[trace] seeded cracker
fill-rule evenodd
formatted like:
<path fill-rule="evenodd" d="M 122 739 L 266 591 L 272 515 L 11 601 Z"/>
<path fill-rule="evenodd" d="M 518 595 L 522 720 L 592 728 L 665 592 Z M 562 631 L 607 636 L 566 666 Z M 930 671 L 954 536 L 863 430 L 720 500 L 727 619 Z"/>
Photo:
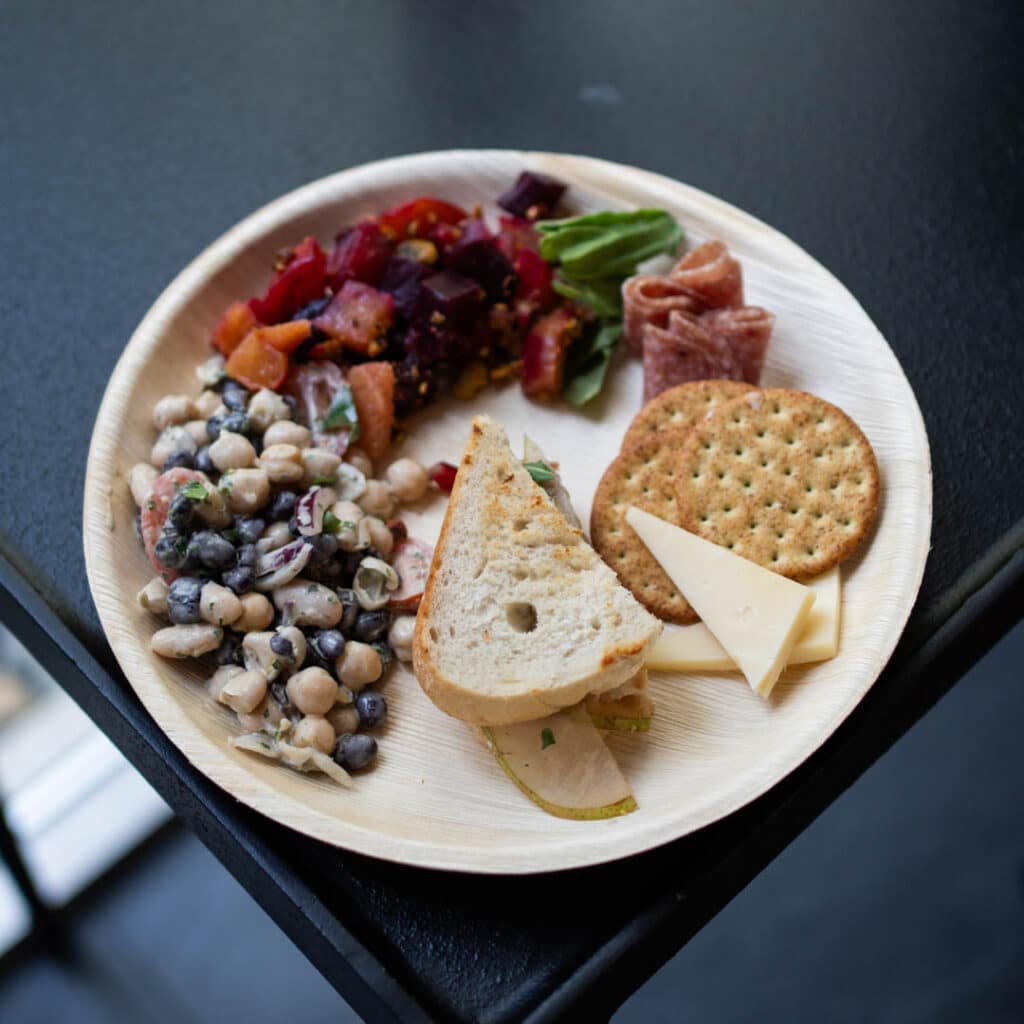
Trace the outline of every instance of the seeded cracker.
<path fill-rule="evenodd" d="M 634 418 L 623 439 L 621 447 L 624 450 L 655 433 L 666 430 L 688 431 L 711 409 L 726 401 L 757 390 L 747 383 L 730 380 L 703 380 L 684 383 L 670 388 L 646 403 Z"/>
<path fill-rule="evenodd" d="M 684 528 L 782 575 L 800 580 L 816 576 L 844 560 L 869 532 L 877 512 L 880 479 L 872 447 L 856 424 L 843 411 L 815 396 L 794 390 L 771 389 L 734 399 L 713 409 L 687 436 L 677 473 L 678 521 Z"/>
<path fill-rule="evenodd" d="M 697 621 L 698 617 L 625 519 L 626 511 L 632 504 L 671 522 L 677 522 L 674 477 L 687 432 L 681 431 L 663 431 L 644 440 L 621 452 L 605 471 L 594 498 L 590 522 L 591 542 L 607 564 L 615 570 L 620 580 L 651 613 L 666 621 L 685 624 Z"/>

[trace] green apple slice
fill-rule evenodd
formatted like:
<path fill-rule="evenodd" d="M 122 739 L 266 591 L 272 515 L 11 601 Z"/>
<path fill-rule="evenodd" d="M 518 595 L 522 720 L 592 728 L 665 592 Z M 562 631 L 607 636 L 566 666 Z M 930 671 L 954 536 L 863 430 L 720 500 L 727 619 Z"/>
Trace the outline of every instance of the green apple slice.
<path fill-rule="evenodd" d="M 582 707 L 577 706 L 539 720 L 510 725 L 482 727 L 480 731 L 500 766 L 525 795 L 550 814 L 576 820 L 604 819 L 632 812 L 637 806 L 627 783 L 601 736 Z"/>

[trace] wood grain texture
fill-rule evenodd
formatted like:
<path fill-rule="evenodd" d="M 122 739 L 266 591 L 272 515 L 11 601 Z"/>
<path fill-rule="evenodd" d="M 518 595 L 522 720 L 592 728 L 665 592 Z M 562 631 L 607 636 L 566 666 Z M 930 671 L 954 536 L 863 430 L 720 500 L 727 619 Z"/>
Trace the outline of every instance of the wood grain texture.
<path fill-rule="evenodd" d="M 890 348 L 851 294 L 801 248 L 761 222 L 700 191 L 644 171 L 582 157 L 509 151 L 450 151 L 389 160 L 342 172 L 290 193 L 253 214 L 208 248 L 172 282 L 139 325 L 113 374 L 96 421 L 86 477 L 83 530 L 90 586 L 108 639 L 125 674 L 148 711 L 195 766 L 244 803 L 292 828 L 341 847 L 409 864 L 490 873 L 525 873 L 574 867 L 616 859 L 672 840 L 726 815 L 769 788 L 822 744 L 871 686 L 896 644 L 918 591 L 928 549 L 931 519 L 931 472 L 927 440 L 916 400 Z M 464 726 L 432 707 L 407 671 L 396 671 L 384 688 L 392 708 L 377 768 L 348 791 L 315 777 L 299 776 L 229 748 L 235 716 L 208 701 L 196 667 L 152 656 L 147 643 L 158 623 L 135 604 L 135 594 L 151 574 L 133 530 L 134 509 L 125 479 L 132 463 L 146 458 L 152 442 L 151 407 L 163 393 L 195 389 L 193 367 L 206 355 L 209 331 L 227 302 L 262 289 L 274 250 L 310 232 L 329 240 L 341 225 L 414 193 L 436 192 L 466 205 L 479 202 L 486 207 L 524 165 L 568 179 L 579 208 L 662 206 L 680 218 L 692 244 L 713 237 L 724 239 L 743 264 L 749 300 L 772 310 L 778 319 L 762 383 L 817 392 L 854 417 L 873 445 L 882 475 L 882 502 L 872 537 L 845 566 L 841 652 L 833 662 L 787 670 L 767 703 L 753 695 L 740 676 L 651 674 L 650 685 L 658 710 L 649 734 L 613 736 L 610 743 L 640 805 L 634 814 L 603 822 L 572 822 L 551 818 L 526 801 Z M 500 420 L 514 440 L 526 429 L 560 465 L 585 523 L 594 489 L 641 400 L 640 364 L 623 360 L 613 369 L 606 393 L 585 412 L 529 404 L 515 387 L 483 394 L 471 406 Z M 398 454 L 457 461 L 465 438 L 471 407 L 455 401 L 422 413 Z M 432 540 L 441 522 L 442 502 L 432 501 L 405 516 L 412 532 Z"/>

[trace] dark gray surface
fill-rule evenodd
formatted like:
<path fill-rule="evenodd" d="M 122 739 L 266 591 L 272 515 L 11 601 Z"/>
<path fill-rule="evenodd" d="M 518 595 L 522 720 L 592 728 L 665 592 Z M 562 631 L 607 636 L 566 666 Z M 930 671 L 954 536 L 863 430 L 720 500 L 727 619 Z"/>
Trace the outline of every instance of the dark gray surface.
<path fill-rule="evenodd" d="M 1015 1024 L 1024 1005 L 1024 941 L 1018 924 L 1024 909 L 1024 832 L 1015 797 L 1024 782 L 1024 750 L 1018 738 L 1024 709 L 1019 667 L 1024 656 L 1024 627 L 1017 627 L 901 744 L 881 760 L 699 935 L 616 1013 L 612 1024 L 859 1024 Z M 179 833 L 145 858 L 86 911 L 75 928 L 78 958 L 70 969 L 39 955 L 0 981 L 0 1019 L 7 1024 L 45 1024 L 61 1019 L 79 1024 L 210 1024 L 229 1019 L 261 1024 L 296 1019 L 352 1024 L 359 1020 L 197 840 Z"/>
<path fill-rule="evenodd" d="M 1020 546 L 1019 384 L 1024 366 L 1017 334 L 1022 292 L 1022 8 L 1012 2 L 825 5 L 748 6 L 740 3 L 298 3 L 290 7 L 141 3 L 9 3 L 0 9 L 0 211 L 8 261 L 0 282 L 7 449 L 0 461 L 0 555 L 22 572 L 9 585 L 37 651 L 49 644 L 56 674 L 337 986 L 390 977 L 433 1012 L 464 1018 L 518 1018 L 544 1001 L 549 1014 L 619 978 L 635 985 L 771 858 L 939 695 L 1019 611 L 1012 584 L 1001 584 L 998 609 L 935 632 Z M 80 493 L 89 428 L 110 370 L 135 323 L 177 270 L 226 227 L 278 193 L 346 165 L 407 151 L 469 145 L 565 149 L 636 163 L 706 188 L 768 220 L 805 246 L 848 284 L 889 338 L 918 394 L 932 440 L 937 504 L 932 558 L 902 660 L 906 672 L 887 671 L 865 705 L 819 756 L 765 799 L 714 829 L 629 865 L 558 879 L 490 883 L 394 868 L 327 850 L 243 812 L 184 766 L 122 686 L 88 597 L 79 547 Z M 596 885 L 620 893 L 627 875 L 640 874 L 639 892 L 595 908 L 586 893 Z M 22 592 L 26 581 L 44 597 L 48 610 Z"/>

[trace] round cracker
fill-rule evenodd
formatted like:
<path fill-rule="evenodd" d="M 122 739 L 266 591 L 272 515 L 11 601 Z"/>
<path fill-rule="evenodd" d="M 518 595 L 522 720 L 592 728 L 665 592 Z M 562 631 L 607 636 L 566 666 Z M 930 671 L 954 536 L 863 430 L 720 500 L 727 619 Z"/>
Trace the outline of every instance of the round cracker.
<path fill-rule="evenodd" d="M 680 431 L 665 431 L 648 438 L 620 453 L 605 472 L 595 494 L 590 523 L 591 543 L 605 561 L 618 575 L 620 580 L 649 611 L 663 620 L 682 624 L 696 622 L 698 617 L 625 519 L 627 510 L 632 504 L 671 522 L 676 522 L 676 497 L 673 479 L 687 433 Z"/>
<path fill-rule="evenodd" d="M 630 424 L 621 444 L 622 451 L 656 433 L 667 430 L 690 430 L 708 411 L 727 401 L 758 389 L 742 381 L 726 380 L 702 380 L 680 384 L 668 389 L 646 403 Z"/>
<path fill-rule="evenodd" d="M 687 529 L 784 576 L 803 580 L 824 572 L 849 556 L 869 531 L 877 514 L 879 478 L 874 452 L 861 430 L 843 411 L 819 397 L 795 390 L 769 389 L 720 404 L 689 432 L 680 461 L 676 484 L 679 522 Z"/>

